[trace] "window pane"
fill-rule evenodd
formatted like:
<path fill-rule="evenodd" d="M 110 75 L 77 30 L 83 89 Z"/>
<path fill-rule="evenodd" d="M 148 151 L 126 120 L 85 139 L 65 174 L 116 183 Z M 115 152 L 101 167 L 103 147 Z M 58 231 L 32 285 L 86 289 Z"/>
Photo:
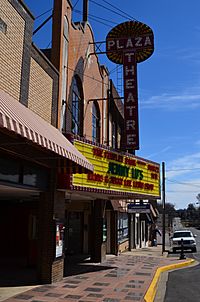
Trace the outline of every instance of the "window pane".
<path fill-rule="evenodd" d="M 118 241 L 119 243 L 124 241 L 128 239 L 128 214 L 126 213 L 118 213 Z"/>
<path fill-rule="evenodd" d="M 11 159 L 0 158 L 0 180 L 16 183 L 20 182 L 19 181 L 19 168 L 20 170 L 19 162 Z"/>
<path fill-rule="evenodd" d="M 80 90 L 78 86 L 77 81 L 78 80 L 74 79 L 73 84 L 72 101 L 72 124 L 71 129 L 74 134 L 81 135 L 81 118 L 82 102 Z"/>
<path fill-rule="evenodd" d="M 95 142 L 99 142 L 99 122 L 100 118 L 97 106 L 94 102 L 92 108 L 92 141 Z"/>
<path fill-rule="evenodd" d="M 31 186 L 45 189 L 47 188 L 48 180 L 47 171 L 41 167 L 36 166 L 34 165 L 28 164 L 24 166 L 23 184 Z"/>

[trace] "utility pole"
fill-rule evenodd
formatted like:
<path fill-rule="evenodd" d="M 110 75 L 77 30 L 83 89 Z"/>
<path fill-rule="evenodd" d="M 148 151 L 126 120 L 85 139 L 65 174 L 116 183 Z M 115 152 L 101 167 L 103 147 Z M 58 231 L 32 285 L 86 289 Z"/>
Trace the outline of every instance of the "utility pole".
<path fill-rule="evenodd" d="M 162 233 L 162 255 L 165 251 L 165 164 L 166 163 L 162 162 L 162 230 L 163 228 Z"/>

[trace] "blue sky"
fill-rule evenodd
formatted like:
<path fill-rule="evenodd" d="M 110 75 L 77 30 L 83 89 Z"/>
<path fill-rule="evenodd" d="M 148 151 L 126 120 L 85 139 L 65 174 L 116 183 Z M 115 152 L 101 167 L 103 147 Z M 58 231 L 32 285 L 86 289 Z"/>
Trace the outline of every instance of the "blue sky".
<path fill-rule="evenodd" d="M 139 121 L 140 149 L 136 154 L 147 159 L 160 163 L 165 162 L 166 168 L 166 201 L 174 204 L 177 209 L 187 207 L 188 203 L 197 203 L 196 195 L 200 192 L 200 90 L 200 22 L 199 16 L 200 0 L 191 1 L 185 0 L 180 1 L 169 0 L 165 1 L 159 0 L 150 1 L 146 0 L 89 0 L 89 21 L 93 29 L 95 41 L 105 41 L 106 35 L 115 25 L 127 21 L 129 16 L 150 26 L 154 33 L 155 52 L 148 60 L 138 64 Z M 36 18 L 53 7 L 53 0 L 23 0 Z M 51 42 L 51 21 L 33 37 L 35 44 L 42 49 L 50 46 Z M 73 17 L 74 21 L 80 21 L 82 17 L 80 13 L 82 9 L 82 0 L 73 0 L 74 12 Z M 105 55 L 101 55 L 99 59 L 101 63 L 106 65 L 110 71 L 115 70 L 116 65 L 108 60 Z M 49 12 L 35 20 L 35 28 L 49 16 Z M 116 80 L 116 72 L 111 72 L 111 79 Z M 115 7 L 119 8 L 117 15 L 112 11 L 117 11 Z M 100 18 L 98 22 L 92 19 Z M 103 6 L 111 10 L 106 9 Z"/>

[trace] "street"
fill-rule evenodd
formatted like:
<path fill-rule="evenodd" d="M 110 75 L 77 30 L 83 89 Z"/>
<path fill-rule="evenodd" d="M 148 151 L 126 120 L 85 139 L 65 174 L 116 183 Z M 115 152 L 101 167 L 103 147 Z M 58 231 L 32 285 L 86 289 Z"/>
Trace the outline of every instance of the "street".
<path fill-rule="evenodd" d="M 200 300 L 200 285 L 199 287 L 200 281 L 200 264 L 196 265 L 195 265 L 188 268 L 177 270 L 169 273 L 168 277 L 166 293 L 165 294 L 164 302 L 195 302 Z M 194 228 L 189 228 L 193 233 L 197 235 L 196 239 L 197 245 L 197 253 L 185 253 L 186 257 L 189 258 L 193 258 L 200 262 L 200 230 L 198 230 Z"/>

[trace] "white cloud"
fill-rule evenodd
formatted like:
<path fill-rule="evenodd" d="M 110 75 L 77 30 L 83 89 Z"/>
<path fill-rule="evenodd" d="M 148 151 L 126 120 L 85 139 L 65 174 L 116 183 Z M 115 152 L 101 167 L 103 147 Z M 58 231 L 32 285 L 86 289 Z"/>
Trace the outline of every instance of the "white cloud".
<path fill-rule="evenodd" d="M 172 147 L 168 146 L 164 148 L 158 152 L 154 153 L 151 154 L 146 157 L 146 158 L 150 159 L 157 156 L 158 155 L 162 153 L 164 153 L 171 149 L 171 148 Z"/>
<path fill-rule="evenodd" d="M 197 62 L 197 63 L 200 62 L 200 52 L 198 51 L 194 52 L 196 51 L 189 50 L 188 51 L 184 51 L 186 52 L 179 56 L 179 59 L 186 60 L 191 60 Z"/>
<path fill-rule="evenodd" d="M 180 158 L 167 163 L 166 172 L 166 200 L 174 204 L 176 208 L 185 208 L 189 203 L 193 203 L 197 202 L 196 196 L 200 191 L 200 152 L 194 153 Z"/>
<path fill-rule="evenodd" d="M 168 165 L 166 169 L 167 170 L 167 177 L 172 178 L 183 175 L 187 175 L 187 176 L 192 173 L 196 173 L 200 175 L 200 152 L 192 154 L 191 154 L 172 161 L 167 163 L 169 164 Z"/>
<path fill-rule="evenodd" d="M 174 204 L 176 209 L 184 208 L 188 208 L 187 207 L 189 203 L 194 203 L 194 205 L 197 201 L 196 196 L 200 193 L 200 189 L 193 187 L 188 186 L 190 185 L 185 186 L 180 184 L 169 184 L 167 181 L 166 184 L 166 202 L 170 202 L 170 203 Z M 200 184 L 200 180 L 199 178 L 199 182 Z M 195 182 L 197 181 L 196 179 Z"/>
<path fill-rule="evenodd" d="M 200 107 L 200 93 L 194 94 L 190 93 L 186 92 L 188 93 L 176 94 L 168 94 L 164 93 L 160 95 L 152 96 L 149 99 L 141 101 L 141 108 L 146 109 L 152 109 L 158 108 L 170 110 L 185 109 L 195 109 Z"/>
<path fill-rule="evenodd" d="M 200 63 L 200 53 L 199 49 L 195 49 L 187 48 L 189 49 L 185 48 L 187 49 L 178 49 L 176 52 L 177 55 L 179 55 L 175 58 L 186 61 L 187 60 L 194 63 Z"/>

